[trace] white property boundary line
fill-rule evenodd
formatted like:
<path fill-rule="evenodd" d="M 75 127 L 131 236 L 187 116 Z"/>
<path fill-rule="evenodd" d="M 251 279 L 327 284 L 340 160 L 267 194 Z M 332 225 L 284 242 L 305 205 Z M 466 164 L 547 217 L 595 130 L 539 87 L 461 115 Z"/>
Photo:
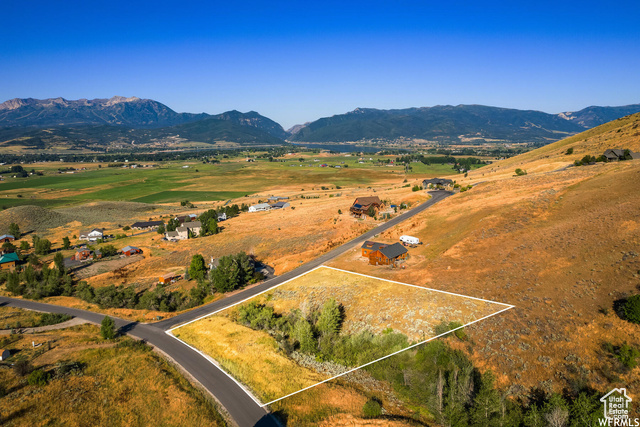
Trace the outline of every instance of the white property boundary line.
<path fill-rule="evenodd" d="M 285 281 L 280 284 L 256 294 L 238 302 L 180 325 L 174 327 L 164 332 L 170 336 L 184 344 L 201 355 L 220 370 L 233 381 L 257 404 L 261 407 L 266 406 L 345 375 L 418 346 L 456 331 L 516 307 L 508 304 L 465 295 L 399 282 L 327 266 L 321 265 L 309 271 Z M 232 376 L 214 359 L 196 348 L 188 344 L 174 335 L 172 331 L 238 305 L 283 285 L 293 280 L 313 272 L 321 268 L 325 268 L 346 273 L 402 285 L 417 288 L 423 290 L 427 290 L 455 296 L 504 306 L 506 307 L 496 312 L 465 324 L 438 335 L 414 344 L 405 348 L 332 377 L 279 398 L 263 404 L 241 383 Z"/>

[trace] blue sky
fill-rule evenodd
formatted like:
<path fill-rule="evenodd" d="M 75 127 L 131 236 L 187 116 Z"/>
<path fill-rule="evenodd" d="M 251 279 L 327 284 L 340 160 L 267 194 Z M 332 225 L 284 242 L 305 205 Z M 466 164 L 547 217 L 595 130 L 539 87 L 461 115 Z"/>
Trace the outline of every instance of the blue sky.
<path fill-rule="evenodd" d="M 622 105 L 640 102 L 640 2 L 487 2 L 441 1 L 329 1 L 317 2 L 283 1 L 205 2 L 37 1 L 3 0 L 0 9 L 0 99 L 64 97 L 68 99 L 129 96 L 156 99 L 177 111 L 217 113 L 233 109 L 244 111 L 255 110 L 281 123 L 284 127 L 351 110 L 357 107 L 398 108 L 444 104 L 480 104 L 555 112 L 576 110 L 591 105 Z"/>

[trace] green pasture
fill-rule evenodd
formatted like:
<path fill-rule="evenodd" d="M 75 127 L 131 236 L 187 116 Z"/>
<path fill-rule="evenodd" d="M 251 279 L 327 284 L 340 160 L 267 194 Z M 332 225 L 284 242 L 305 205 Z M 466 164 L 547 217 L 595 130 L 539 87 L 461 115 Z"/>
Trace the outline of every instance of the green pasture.
<path fill-rule="evenodd" d="M 37 170 L 43 170 L 45 175 L 26 178 L 8 178 L 0 183 L 0 206 L 8 207 L 29 204 L 50 207 L 57 207 L 95 201 L 134 201 L 146 203 L 174 203 L 186 200 L 195 202 L 227 200 L 289 186 L 293 186 L 308 190 L 322 186 L 358 187 L 371 185 L 380 180 L 398 179 L 399 184 L 405 178 L 403 166 L 376 166 L 368 158 L 376 160 L 376 156 L 365 156 L 365 164 L 358 164 L 358 157 L 337 156 L 328 158 L 309 156 L 304 156 L 305 162 L 299 162 L 299 157 L 289 158 L 283 162 L 270 162 L 265 159 L 249 162 L 235 160 L 214 164 L 181 161 L 163 162 L 156 168 L 95 168 L 71 174 L 60 174 L 53 170 L 54 164 Z M 425 165 L 421 163 L 412 163 L 411 177 L 421 176 L 428 177 L 450 175 L 454 172 L 449 165 Z M 342 166 L 341 168 L 319 167 L 323 163 Z"/>

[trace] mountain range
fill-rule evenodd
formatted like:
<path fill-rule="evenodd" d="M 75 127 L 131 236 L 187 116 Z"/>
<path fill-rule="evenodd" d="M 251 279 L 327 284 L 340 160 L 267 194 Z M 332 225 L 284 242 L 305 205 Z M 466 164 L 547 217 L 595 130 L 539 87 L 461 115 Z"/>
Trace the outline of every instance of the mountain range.
<path fill-rule="evenodd" d="M 339 142 L 369 140 L 393 140 L 401 138 L 421 139 L 445 143 L 500 141 L 516 143 L 521 142 L 535 143 L 543 145 L 583 131 L 623 116 L 640 112 L 640 104 L 619 107 L 589 107 L 579 111 L 556 114 L 550 114 L 538 111 L 510 109 L 477 105 L 440 106 L 389 110 L 358 108 L 348 113 L 320 119 L 296 128 L 289 139 L 298 142 Z"/>
<path fill-rule="evenodd" d="M 478 105 L 441 106 L 386 110 L 367 108 L 358 108 L 350 112 L 323 118 L 284 130 L 280 124 L 253 111 L 243 113 L 234 110 L 215 115 L 186 113 L 178 113 L 160 102 L 148 99 L 115 96 L 109 99 L 93 99 L 67 100 L 63 98 L 43 99 L 13 99 L 0 104 L 0 145 L 16 145 L 34 148 L 46 148 L 56 144 L 65 144 L 72 147 L 130 144 L 152 144 L 161 141 L 177 141 L 211 143 L 223 141 L 246 145 L 283 145 L 285 141 L 304 142 L 389 141 L 407 139 L 421 139 L 445 144 L 462 143 L 477 143 L 496 141 L 514 143 L 524 142 L 544 145 L 627 115 L 640 112 L 640 104 L 616 107 L 588 107 L 580 111 L 551 114 L 538 111 L 510 109 Z"/>
<path fill-rule="evenodd" d="M 146 144 L 169 139 L 210 143 L 221 141 L 232 142 L 244 145 L 282 145 L 288 134 L 279 124 L 253 111 L 242 113 L 235 110 L 216 115 L 184 113 L 178 113 L 161 103 L 153 100 L 134 97 L 127 98 L 118 96 L 108 99 L 93 99 L 67 100 L 63 98 L 45 99 L 13 99 L 0 104 L 0 145 L 22 145 L 34 148 L 45 148 L 55 144 L 65 144 L 75 146 L 100 146 L 137 143 Z"/>

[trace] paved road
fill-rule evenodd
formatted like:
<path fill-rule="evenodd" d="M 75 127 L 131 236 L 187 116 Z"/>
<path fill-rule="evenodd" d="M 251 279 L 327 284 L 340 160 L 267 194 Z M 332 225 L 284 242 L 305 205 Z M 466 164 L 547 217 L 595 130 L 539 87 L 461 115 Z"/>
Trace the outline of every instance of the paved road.
<path fill-rule="evenodd" d="M 329 261 L 357 245 L 425 210 L 453 193 L 445 191 L 432 191 L 430 200 L 394 218 L 366 233 L 287 273 L 264 282 L 259 285 L 212 303 L 198 307 L 188 312 L 163 321 L 151 324 L 140 324 L 122 319 L 114 318 L 117 327 L 123 332 L 146 341 L 168 356 L 207 389 L 224 407 L 232 418 L 240 427 L 249 426 L 275 426 L 279 425 L 275 418 L 251 399 L 236 383 L 199 353 L 167 334 L 167 330 L 236 303 L 280 284 L 292 278 L 309 271 Z M 16 307 L 55 313 L 65 313 L 98 324 L 102 321 L 104 315 L 92 312 L 13 298 L 0 297 L 0 305 L 10 305 Z"/>
<path fill-rule="evenodd" d="M 180 315 L 155 323 L 153 325 L 165 330 L 171 329 L 179 325 L 219 310 L 276 286 L 284 282 L 307 272 L 339 256 L 354 246 L 362 243 L 412 217 L 452 194 L 452 192 L 439 190 L 428 192 L 433 196 L 428 201 L 388 221 L 352 240 L 289 272 L 266 281 L 259 285 L 225 298 L 196 308 Z"/>

